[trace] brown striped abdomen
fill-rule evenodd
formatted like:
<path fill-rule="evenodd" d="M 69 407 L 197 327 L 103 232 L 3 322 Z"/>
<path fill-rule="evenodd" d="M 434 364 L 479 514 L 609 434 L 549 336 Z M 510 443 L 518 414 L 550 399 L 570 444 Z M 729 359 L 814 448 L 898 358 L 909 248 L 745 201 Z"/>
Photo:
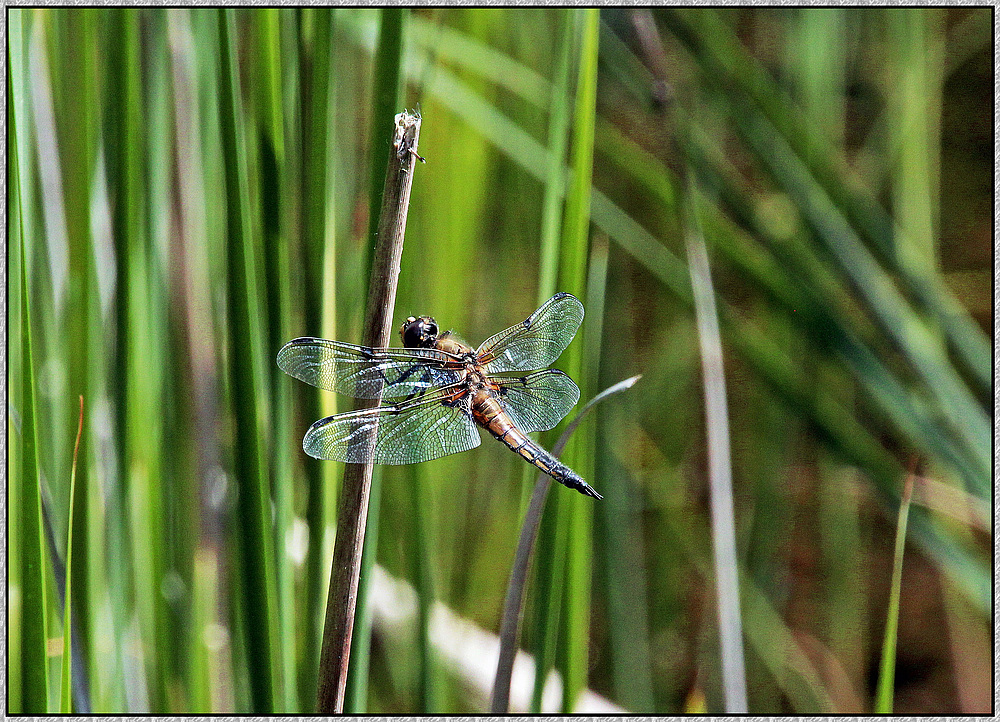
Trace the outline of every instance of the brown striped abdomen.
<path fill-rule="evenodd" d="M 603 498 L 582 477 L 557 459 L 518 429 L 504 411 L 496 397 L 489 391 L 484 389 L 475 393 L 472 405 L 472 413 L 474 420 L 510 449 L 563 485 L 598 499 Z"/>

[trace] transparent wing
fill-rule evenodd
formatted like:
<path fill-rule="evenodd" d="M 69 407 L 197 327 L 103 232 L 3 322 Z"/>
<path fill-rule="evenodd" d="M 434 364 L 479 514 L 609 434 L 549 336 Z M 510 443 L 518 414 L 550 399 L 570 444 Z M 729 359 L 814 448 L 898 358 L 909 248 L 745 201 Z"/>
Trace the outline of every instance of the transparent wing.
<path fill-rule="evenodd" d="M 563 372 L 555 369 L 549 369 L 518 378 L 492 378 L 501 385 L 497 396 L 502 406 L 516 426 L 525 433 L 549 430 L 559 423 L 579 400 L 580 392 L 575 383 Z"/>
<path fill-rule="evenodd" d="M 432 389 L 452 385 L 461 379 L 459 372 L 443 366 L 452 359 L 450 355 L 435 349 L 377 349 L 319 338 L 303 337 L 290 341 L 278 353 L 277 364 L 287 374 L 314 386 L 358 398 L 374 399 L 381 387 L 385 399 L 404 399 L 421 395 Z"/>
<path fill-rule="evenodd" d="M 477 350 L 477 355 L 486 372 L 491 374 L 542 369 L 552 364 L 572 340 L 584 316 L 584 309 L 579 300 L 567 293 L 558 293 L 543 304 L 522 323 L 511 327 L 487 339 Z"/>
<path fill-rule="evenodd" d="M 315 422 L 306 433 L 302 443 L 304 451 L 315 458 L 353 463 L 372 463 L 396 465 L 422 462 L 474 448 L 480 444 L 480 437 L 472 417 L 460 406 L 453 406 L 443 403 L 448 394 L 430 391 L 429 396 L 400 404 L 342 413 Z M 375 440 L 373 446 L 369 441 L 369 432 L 375 427 Z"/>

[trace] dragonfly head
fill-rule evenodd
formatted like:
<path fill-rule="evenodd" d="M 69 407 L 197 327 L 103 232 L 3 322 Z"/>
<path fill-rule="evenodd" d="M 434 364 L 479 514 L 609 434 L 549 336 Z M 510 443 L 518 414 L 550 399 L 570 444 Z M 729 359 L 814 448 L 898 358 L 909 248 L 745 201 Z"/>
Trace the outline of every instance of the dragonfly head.
<path fill-rule="evenodd" d="M 408 348 L 433 348 L 438 336 L 438 326 L 433 318 L 428 316 L 412 317 L 406 319 L 400 331 L 404 346 Z"/>

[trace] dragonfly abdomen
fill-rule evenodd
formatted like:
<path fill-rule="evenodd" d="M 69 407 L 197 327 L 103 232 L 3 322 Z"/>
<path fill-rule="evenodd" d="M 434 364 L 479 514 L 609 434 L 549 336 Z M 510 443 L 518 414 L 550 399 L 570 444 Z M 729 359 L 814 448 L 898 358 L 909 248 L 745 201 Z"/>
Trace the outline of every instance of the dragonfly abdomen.
<path fill-rule="evenodd" d="M 575 472 L 523 433 L 515 426 L 494 397 L 484 395 L 473 406 L 473 416 L 478 423 L 485 428 L 496 438 L 527 461 L 560 483 L 583 494 L 599 499 L 604 498 Z"/>

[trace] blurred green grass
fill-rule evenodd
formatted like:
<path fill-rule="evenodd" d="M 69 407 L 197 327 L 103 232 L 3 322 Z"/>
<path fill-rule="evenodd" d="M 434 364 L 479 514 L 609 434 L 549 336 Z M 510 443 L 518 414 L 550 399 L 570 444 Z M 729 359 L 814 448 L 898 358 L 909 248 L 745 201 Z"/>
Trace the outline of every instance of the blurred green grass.
<path fill-rule="evenodd" d="M 712 602 L 701 388 L 679 200 L 684 177 L 695 178 L 723 329 L 751 712 L 870 712 L 891 570 L 892 529 L 906 465 L 916 457 L 929 481 L 910 512 L 894 702 L 896 712 L 973 712 L 988 695 L 989 538 L 971 519 L 985 516 L 991 488 L 989 298 L 992 178 L 989 156 L 976 152 L 990 137 L 989 9 L 656 10 L 651 37 L 627 10 L 598 11 L 431 8 L 401 11 L 401 108 L 419 106 L 424 118 L 395 316 L 429 313 L 474 344 L 520 320 L 555 290 L 572 291 L 586 303 L 586 324 L 565 360 L 586 395 L 639 372 L 641 385 L 601 407 L 567 458 L 607 499 L 596 504 L 553 488 L 529 594 L 521 647 L 555 664 L 566 684 L 558 709 L 572 710 L 583 686 L 636 713 L 678 713 L 694 694 L 721 710 L 717 632 Z M 31 518 L 32 426 L 37 430 L 38 478 L 59 551 L 64 549 L 78 395 L 88 410 L 77 469 L 72 590 L 90 707 L 96 712 L 311 712 L 340 468 L 304 457 L 299 442 L 310 422 L 350 403 L 296 384 L 273 364 L 279 344 L 301 334 L 358 342 L 367 278 L 372 171 L 385 166 L 373 130 L 387 101 L 373 81 L 381 12 L 361 9 L 62 9 L 10 9 L 8 41 L 8 182 L 8 249 L 8 287 L 9 349 L 22 349 L 29 300 L 32 351 L 8 354 L 9 593 L 10 711 L 55 709 L 60 692 L 40 657 L 26 556 L 39 553 Z M 445 662 L 432 628 L 435 601 L 495 633 L 526 495 L 524 463 L 494 443 L 415 467 L 384 467 L 375 562 L 420 590 L 415 643 L 399 645 L 375 618 L 366 679 L 356 685 L 355 712 L 481 712 L 460 672 Z M 954 646 L 942 643 L 939 620 L 907 629 L 906 605 L 946 619 Z M 57 594 L 49 593 L 44 611 L 51 636 L 63 627 Z"/>

